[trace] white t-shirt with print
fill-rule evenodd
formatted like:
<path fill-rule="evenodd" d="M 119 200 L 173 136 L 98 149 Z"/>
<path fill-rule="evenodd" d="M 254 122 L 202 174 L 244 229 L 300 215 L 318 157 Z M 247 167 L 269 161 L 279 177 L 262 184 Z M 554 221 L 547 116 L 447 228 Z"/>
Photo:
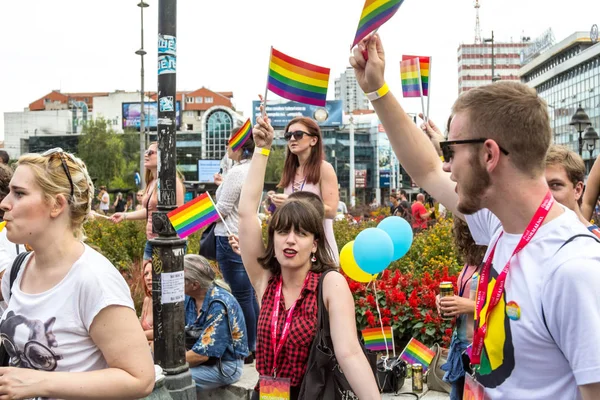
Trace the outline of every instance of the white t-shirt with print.
<path fill-rule="evenodd" d="M 5 299 L 9 298 L 9 304 L 0 324 L 0 332 L 2 339 L 11 358 L 10 365 L 47 371 L 61 371 L 82 372 L 106 368 L 107 364 L 100 350 L 91 339 L 89 331 L 96 315 L 103 309 L 111 305 L 116 305 L 134 308 L 128 285 L 114 266 L 102 255 L 85 245 L 84 253 L 74 264 L 62 281 L 49 290 L 38 294 L 27 294 L 20 291 L 21 278 L 31 255 L 23 262 L 10 295 L 9 280 L 11 265 L 6 272 L 2 280 L 2 293 Z"/>
<path fill-rule="evenodd" d="M 108 193 L 106 191 L 101 198 L 100 207 L 99 205 L 100 210 L 109 210 L 110 204 L 110 198 Z"/>
<path fill-rule="evenodd" d="M 566 209 L 563 214 L 541 226 L 529 244 L 512 259 L 505 286 L 504 295 L 489 317 L 481 368 L 477 378 L 486 388 L 486 395 L 493 399 L 581 399 L 577 386 L 600 382 L 600 282 L 600 244 L 588 237 L 580 237 L 559 249 L 571 237 L 582 234 L 591 235 L 571 210 Z M 490 246 L 488 253 L 502 231 L 501 222 L 488 210 L 482 210 L 466 218 L 473 237 L 477 244 Z M 520 234 L 505 234 L 499 240 L 494 257 L 488 290 L 488 302 L 496 278 L 503 269 L 521 238 Z M 482 315 L 488 310 L 485 305 Z M 548 327 L 544 323 L 544 316 Z"/>

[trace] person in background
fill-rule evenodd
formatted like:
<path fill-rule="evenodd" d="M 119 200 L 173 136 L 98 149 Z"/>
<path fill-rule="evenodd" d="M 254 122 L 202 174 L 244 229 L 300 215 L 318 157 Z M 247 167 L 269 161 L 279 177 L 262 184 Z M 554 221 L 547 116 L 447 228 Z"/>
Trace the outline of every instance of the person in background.
<path fill-rule="evenodd" d="M 400 206 L 399 202 L 395 194 L 391 193 L 389 197 L 390 205 L 390 215 L 393 216 L 400 214 L 399 210 Z"/>
<path fill-rule="evenodd" d="M 152 293 L 152 260 L 144 260 L 143 265 L 143 280 L 145 296 L 143 302 L 140 318 L 140 323 L 150 346 L 153 347 L 153 316 Z"/>
<path fill-rule="evenodd" d="M 271 190 L 267 191 L 267 196 L 263 202 L 262 206 L 263 208 L 263 212 L 268 216 L 272 215 L 276 208 L 276 206 L 273 201 L 272 198 L 276 193 L 275 191 Z"/>
<path fill-rule="evenodd" d="M 325 160 L 322 134 L 319 126 L 313 119 L 306 117 L 296 117 L 289 122 L 285 129 L 284 138 L 288 143 L 283 174 L 278 186 L 284 189 L 284 193 L 273 195 L 273 201 L 277 207 L 281 206 L 290 194 L 299 191 L 311 191 L 323 199 L 325 210 L 324 228 L 326 235 L 327 244 L 335 261 L 339 263 L 339 253 L 333 230 L 333 219 L 336 215 L 339 199 L 339 191 L 337 177 L 332 165 Z"/>
<path fill-rule="evenodd" d="M 215 272 L 204 257 L 193 254 L 188 254 L 184 256 L 185 294 L 185 313 L 186 335 L 192 339 L 187 347 L 186 360 L 190 366 L 190 371 L 198 392 L 238 382 L 243 371 L 243 360 L 249 353 L 244 315 L 238 302 L 230 292 L 230 288 L 224 281 L 217 279 Z M 189 332 L 196 332 L 193 336 Z"/>
<path fill-rule="evenodd" d="M 128 192 L 124 211 L 130 212 L 128 211 L 134 211 L 133 202 L 133 196 L 130 192 L 129 194 Z"/>
<path fill-rule="evenodd" d="M 9 280 L 11 266 L 2 278 L 2 294 L 8 305 L 0 323 L 3 344 L 10 357 L 10 367 L 0 367 L 0 398 L 24 399 L 35 398 L 107 399 L 142 398 L 148 395 L 154 387 L 154 370 L 153 361 L 135 311 L 129 288 L 121 274 L 105 257 L 82 242 L 84 224 L 90 214 L 94 188 L 84 163 L 76 157 L 59 149 L 53 149 L 41 154 L 27 154 L 20 157 L 10 184 L 10 192 L 1 202 L 8 239 L 15 243 L 27 243 L 34 250 L 23 260 L 12 289 Z"/>
<path fill-rule="evenodd" d="M 451 383 L 452 387 L 450 395 L 450 400 L 462 400 L 465 374 L 461 356 L 463 352 L 472 342 L 474 327 L 475 298 L 479 269 L 488 247 L 476 245 L 465 222 L 455 217 L 453 221 L 452 237 L 457 252 L 465 264 L 457 279 L 458 294 L 441 298 L 438 293 L 436 297 L 436 303 L 438 307 L 438 315 L 446 317 L 456 317 L 456 324 L 453 332 L 447 362 L 440 367 L 445 371 L 444 381 Z"/>
<path fill-rule="evenodd" d="M 330 269 L 337 269 L 326 240 L 321 214 L 313 204 L 306 200 L 288 200 L 280 204 L 269 222 L 267 244 L 263 242 L 261 228 L 256 222 L 256 210 L 260 202 L 268 158 L 274 135 L 274 131 L 268 120 L 259 116 L 253 130 L 258 149 L 250 164 L 250 170 L 242 191 L 240 205 L 240 247 L 243 261 L 261 304 L 259 322 L 256 368 L 260 375 L 273 376 L 290 379 L 291 400 L 297 400 L 307 367 L 309 352 L 315 336 L 318 308 L 317 289 L 321 274 Z M 323 281 L 323 300 L 331 325 L 331 333 L 336 357 L 355 394 L 362 400 L 382 399 L 368 362 L 360 347 L 356 333 L 354 302 L 345 278 L 337 272 L 327 273 Z M 289 335 L 281 335 L 286 319 L 290 324 Z M 252 396 L 257 400 L 259 386 Z M 327 205 L 322 213 L 327 214 Z M 276 346 L 282 350 L 276 352 Z"/>
<path fill-rule="evenodd" d="M 126 209 L 125 204 L 126 206 L 126 202 L 123 198 L 123 194 L 120 192 L 118 192 L 115 201 L 113 205 L 115 212 L 124 212 Z"/>
<path fill-rule="evenodd" d="M 416 200 L 411 207 L 412 221 L 412 227 L 415 232 L 419 232 L 427 228 L 427 221 L 431 216 L 433 212 L 427 210 L 424 205 L 425 198 L 424 194 L 420 193 L 416 196 Z"/>
<path fill-rule="evenodd" d="M 0 164 L 3 164 L 8 165 L 10 160 L 10 158 L 8 154 L 5 150 L 1 150 L 0 148 Z"/>
<path fill-rule="evenodd" d="M 100 191 L 97 197 L 97 198 L 100 202 L 99 207 L 100 211 L 107 215 L 109 211 L 110 205 L 110 197 L 106 189 L 106 186 L 100 186 Z"/>
<path fill-rule="evenodd" d="M 136 203 L 134 211 L 138 211 L 139 210 L 144 209 L 143 200 L 144 192 L 145 191 L 141 190 L 136 193 Z"/>
<path fill-rule="evenodd" d="M 146 220 L 146 235 L 147 239 L 143 256 L 145 260 L 152 258 L 152 246 L 149 240 L 159 236 L 153 232 L 152 225 L 152 213 L 158 209 L 157 183 L 158 179 L 158 146 L 156 142 L 152 142 L 144 154 L 145 176 L 146 187 L 142 199 L 142 208 L 132 212 L 117 212 L 110 217 L 115 224 L 125 220 Z M 184 204 L 185 189 L 184 185 L 179 176 L 177 176 L 175 192 L 176 198 L 176 205 L 180 206 Z"/>
<path fill-rule="evenodd" d="M 214 231 L 216 239 L 216 256 L 218 264 L 224 279 L 231 288 L 231 291 L 240 305 L 243 312 L 248 334 L 248 345 L 251 352 L 245 363 L 252 363 L 254 359 L 254 352 L 256 348 L 256 326 L 259 310 L 255 294 L 240 256 L 234 252 L 229 243 L 230 234 L 238 234 L 239 218 L 238 210 L 242 188 L 246 181 L 250 162 L 254 151 L 254 143 L 251 133 L 242 144 L 234 151 L 228 144 L 227 149 L 228 158 L 233 164 L 217 189 L 215 197 L 215 205 L 223 219 L 218 221 Z M 232 129 L 230 137 L 234 137 L 240 127 Z M 257 213 L 258 206 L 255 210 L 255 218 Z"/>
<path fill-rule="evenodd" d="M 348 214 L 348 209 L 346 203 L 340 200 L 338 203 L 337 212 L 339 214 L 345 215 Z"/>

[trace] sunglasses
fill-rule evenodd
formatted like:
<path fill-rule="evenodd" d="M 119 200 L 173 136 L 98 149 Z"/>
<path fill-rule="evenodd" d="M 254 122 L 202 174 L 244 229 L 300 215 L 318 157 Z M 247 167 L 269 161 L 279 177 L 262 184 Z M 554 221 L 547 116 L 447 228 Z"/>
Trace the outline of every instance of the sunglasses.
<path fill-rule="evenodd" d="M 145 155 L 150 157 L 151 156 L 157 153 L 155 152 L 157 151 L 151 150 L 146 150 L 144 153 Z"/>
<path fill-rule="evenodd" d="M 43 153 L 42 156 L 52 158 L 53 155 L 58 154 L 60 158 L 63 169 L 68 179 L 70 184 L 70 188 L 71 200 L 72 201 L 74 197 L 74 184 L 67 164 L 65 159 L 63 155 L 67 155 L 73 161 L 75 160 L 69 154 L 64 152 L 62 148 L 53 148 Z"/>
<path fill-rule="evenodd" d="M 302 139 L 304 135 L 311 136 L 316 136 L 316 135 L 308 133 L 308 132 L 301 131 L 289 132 L 289 131 L 284 133 L 284 137 L 286 141 L 289 141 L 292 137 L 293 136 L 296 141 L 298 141 Z"/>
<path fill-rule="evenodd" d="M 486 138 L 480 138 L 478 139 L 457 140 L 451 141 L 441 141 L 439 142 L 442 152 L 444 162 L 450 162 L 454 155 L 454 151 L 452 146 L 462 144 L 480 144 L 490 139 Z M 504 149 L 499 145 L 500 151 L 506 155 L 510 153 Z"/>

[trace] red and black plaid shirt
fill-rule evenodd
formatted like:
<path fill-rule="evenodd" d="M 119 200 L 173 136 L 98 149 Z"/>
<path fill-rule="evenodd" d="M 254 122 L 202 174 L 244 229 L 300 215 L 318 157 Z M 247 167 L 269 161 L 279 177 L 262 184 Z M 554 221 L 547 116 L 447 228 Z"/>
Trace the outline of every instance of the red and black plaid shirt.
<path fill-rule="evenodd" d="M 317 289 L 320 277 L 319 273 L 309 272 L 306 284 L 299 297 L 293 313 L 289 335 L 280 352 L 276 364 L 277 376 L 291 379 L 291 386 L 300 386 L 305 373 L 310 350 L 316 332 L 318 311 Z M 274 350 L 271 337 L 271 320 L 275 307 L 274 301 L 276 288 L 281 276 L 276 274 L 270 280 L 263 297 L 258 321 L 257 334 L 256 368 L 261 375 L 272 376 L 274 363 Z M 281 296 L 277 328 L 277 343 L 280 339 L 287 314 L 285 306 L 284 296 Z"/>

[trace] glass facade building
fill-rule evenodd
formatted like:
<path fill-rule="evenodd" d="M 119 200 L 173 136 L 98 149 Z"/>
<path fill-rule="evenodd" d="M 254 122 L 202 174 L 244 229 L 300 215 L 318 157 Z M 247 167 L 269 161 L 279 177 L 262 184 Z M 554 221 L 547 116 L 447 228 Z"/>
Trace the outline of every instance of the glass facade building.
<path fill-rule="evenodd" d="M 569 124 L 578 107 L 581 106 L 589 117 L 594 129 L 599 130 L 600 126 L 600 43 L 591 43 L 589 32 L 576 32 L 568 37 L 522 67 L 520 71 L 521 81 L 536 89 L 538 93 L 547 103 L 553 131 L 554 143 L 566 146 L 575 152 L 579 152 L 579 133 Z M 599 143 L 596 147 L 591 157 L 584 145 L 582 156 L 587 164 L 599 154 Z"/>

